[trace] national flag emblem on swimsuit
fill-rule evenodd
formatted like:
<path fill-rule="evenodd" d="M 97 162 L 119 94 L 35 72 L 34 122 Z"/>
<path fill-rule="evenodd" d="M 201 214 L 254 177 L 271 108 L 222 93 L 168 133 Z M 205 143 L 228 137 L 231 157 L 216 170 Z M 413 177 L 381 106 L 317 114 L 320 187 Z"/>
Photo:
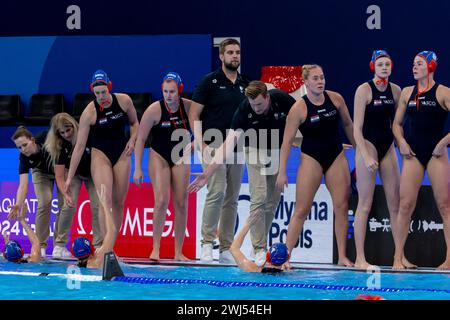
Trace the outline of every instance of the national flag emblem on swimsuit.
<path fill-rule="evenodd" d="M 164 128 L 169 128 L 171 125 L 170 121 L 165 121 L 161 123 L 161 127 Z"/>
<path fill-rule="evenodd" d="M 373 104 L 374 102 L 374 106 L 381 106 L 382 104 L 382 100 L 374 100 Z"/>
<path fill-rule="evenodd" d="M 103 118 L 99 120 L 99 124 L 102 125 L 107 123 L 107 118 Z"/>
<path fill-rule="evenodd" d="M 416 101 L 412 100 L 410 102 L 409 100 L 408 107 L 416 107 Z"/>
<path fill-rule="evenodd" d="M 318 122 L 320 119 L 319 115 L 314 115 L 316 116 L 312 116 L 310 119 L 311 123 Z"/>

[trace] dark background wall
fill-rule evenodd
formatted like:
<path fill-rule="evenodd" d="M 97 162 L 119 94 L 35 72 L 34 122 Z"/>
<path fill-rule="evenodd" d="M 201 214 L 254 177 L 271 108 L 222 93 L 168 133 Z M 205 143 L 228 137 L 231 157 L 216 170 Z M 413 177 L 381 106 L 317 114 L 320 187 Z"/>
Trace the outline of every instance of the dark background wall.
<path fill-rule="evenodd" d="M 259 79 L 261 67 L 267 65 L 301 65 L 307 63 L 317 63 L 323 66 L 327 81 L 327 88 L 342 93 L 351 111 L 354 92 L 358 85 L 372 77 L 368 66 L 373 49 L 387 49 L 394 61 L 394 69 L 391 80 L 402 87 L 414 84 L 411 69 L 415 54 L 423 50 L 434 50 L 439 58 L 435 80 L 448 86 L 450 71 L 450 45 L 448 38 L 450 15 L 450 1 L 424 0 L 397 1 L 377 0 L 340 1 L 332 0 L 313 1 L 289 0 L 270 1 L 266 0 L 253 1 L 179 0 L 115 1 L 42 0 L 38 1 L 3 1 L 0 6 L 0 37 L 23 36 L 70 36 L 173 35 L 209 35 L 213 37 L 240 37 L 242 44 L 242 72 L 254 79 Z M 73 12 L 66 13 L 70 5 L 77 5 L 80 9 L 80 29 L 69 29 L 66 24 Z M 425 262 L 416 260 L 411 245 L 407 245 L 407 250 L 414 262 L 426 265 L 433 265 L 442 260 L 442 246 L 439 246 L 438 259 L 434 258 Z M 177 61 L 188 54 L 203 53 L 202 49 L 190 42 L 178 54 Z M 374 13 L 367 8 L 375 4 L 379 10 L 379 29 L 369 29 Z M 94 56 L 108 56 L 114 48 L 99 45 Z M 201 74 L 186 71 L 193 82 L 200 79 Z M 438 216 L 426 217 L 427 226 L 433 221 L 439 222 Z M 217 51 L 213 50 L 211 45 L 212 63 L 217 63 Z M 388 260 L 380 260 L 376 263 L 390 264 Z M 428 187 L 427 201 L 432 198 Z M 435 232 L 427 227 L 426 234 Z M 34 52 L 41 48 L 28 48 Z M 140 50 L 138 46 L 129 50 Z"/>
<path fill-rule="evenodd" d="M 154 1 L 132 0 L 115 2 L 103 0 L 91 1 L 69 0 L 45 1 L 6 1 L 2 3 L 0 13 L 0 36 L 85 35 L 160 35 L 183 34 L 210 34 L 214 37 L 236 36 L 242 39 L 242 72 L 253 78 L 259 78 L 262 65 L 298 65 L 314 62 L 323 65 L 326 75 L 328 89 L 342 92 L 351 110 L 354 91 L 358 85 L 371 77 L 368 65 L 372 50 L 382 48 L 388 50 L 394 60 L 395 67 L 391 80 L 402 87 L 413 84 L 411 68 L 414 55 L 421 50 L 434 50 L 440 59 L 436 80 L 447 85 L 447 77 L 450 73 L 450 45 L 446 39 L 450 14 L 450 2 L 434 0 L 424 2 L 420 0 L 400 1 L 373 0 L 343 1 L 327 0 L 317 1 L 267 0 L 238 2 L 206 0 L 180 1 Z M 77 5 L 81 11 L 80 29 L 69 30 L 66 23 L 72 12 L 65 13 L 70 5 Z M 367 23 L 372 21 L 372 11 L 367 12 L 370 5 L 377 5 L 380 10 L 379 15 L 380 29 L 369 29 Z M 109 48 L 98 48 L 107 55 Z M 195 51 L 197 47 L 193 46 L 185 49 Z"/>
<path fill-rule="evenodd" d="M 113 84 L 113 92 L 139 93 L 149 92 L 157 99 L 162 95 L 160 86 L 163 76 L 170 71 L 177 71 L 182 77 L 186 91 L 192 91 L 198 79 L 211 70 L 211 39 L 210 35 L 166 35 L 146 36 L 142 35 L 130 36 L 52 36 L 30 37 L 14 37 L 0 38 L 0 94 L 20 94 L 23 105 L 28 105 L 31 96 L 35 93 L 51 94 L 56 93 L 63 93 L 69 110 L 75 93 L 88 93 L 92 74 L 98 69 L 106 70 Z M 182 55 L 178 54 L 190 46 L 197 48 L 197 53 L 189 50 Z M 98 48 L 108 48 L 110 52 L 103 51 Z"/>
<path fill-rule="evenodd" d="M 373 49 L 387 49 L 394 59 L 394 69 L 391 80 L 402 87 L 414 84 L 411 68 L 414 55 L 421 50 L 434 50 L 439 58 L 439 64 L 435 77 L 438 82 L 448 85 L 447 77 L 450 73 L 450 44 L 446 39 L 449 28 L 450 2 L 434 0 L 424 2 L 419 0 L 401 1 L 374 0 L 343 1 L 327 0 L 317 1 L 267 0 L 234 2 L 207 0 L 182 1 L 178 0 L 165 1 L 159 0 L 132 0 L 116 2 L 102 0 L 92 1 L 82 0 L 4 1 L 0 7 L 0 37 L 21 36 L 64 36 L 62 40 L 57 40 L 59 44 L 70 43 L 71 36 L 78 40 L 84 36 L 157 35 L 164 36 L 201 34 L 213 37 L 240 36 L 242 44 L 242 72 L 254 79 L 259 79 L 261 67 L 265 65 L 300 65 L 312 62 L 322 64 L 326 75 L 327 88 L 342 93 L 352 114 L 354 92 L 359 84 L 372 78 L 368 65 Z M 174 64 L 189 60 L 188 56 L 204 55 L 204 48 L 192 43 L 177 51 Z M 188 79 L 187 88 L 193 88 L 204 72 L 198 72 L 196 64 L 192 63 L 183 70 L 184 77 Z M 114 48 L 100 43 L 95 52 L 89 47 L 86 56 L 109 57 Z M 73 19 L 72 5 L 79 7 L 80 29 L 70 29 L 68 25 Z M 52 83 L 43 81 L 39 87 L 28 91 L 51 91 Z M 212 68 L 218 64 L 217 50 L 213 50 L 211 44 Z M 42 48 L 36 47 L 27 49 L 37 56 Z M 73 94 L 80 91 L 81 82 L 73 86 Z M 131 46 L 129 51 L 140 51 L 140 46 Z M 119 75 L 119 79 L 126 79 L 130 71 L 123 75 Z M 150 55 L 147 59 L 158 60 L 156 56 Z M 21 84 L 27 85 L 26 74 Z M 374 16 L 373 5 L 379 10 Z M 450 131 L 450 119 L 445 129 Z M 151 91 L 159 91 L 156 85 Z M 373 30 L 374 20 L 377 26 Z M 87 61 L 85 67 L 93 61 Z"/>

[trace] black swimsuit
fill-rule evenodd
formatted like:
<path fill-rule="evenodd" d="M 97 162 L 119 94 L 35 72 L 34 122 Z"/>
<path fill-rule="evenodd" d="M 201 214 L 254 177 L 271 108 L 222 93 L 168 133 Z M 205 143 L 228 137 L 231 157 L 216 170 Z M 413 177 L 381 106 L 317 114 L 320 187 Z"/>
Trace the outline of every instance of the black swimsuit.
<path fill-rule="evenodd" d="M 128 123 L 128 118 L 126 112 L 120 107 L 116 95 L 112 94 L 113 101 L 111 106 L 102 110 L 95 99 L 94 102 L 97 115 L 96 123 L 91 128 L 92 136 L 91 147 L 102 151 L 108 158 L 113 166 L 115 165 L 123 152 L 126 146 L 128 140 L 125 134 L 125 128 Z"/>
<path fill-rule="evenodd" d="M 321 165 L 324 174 L 329 169 L 335 160 L 343 150 L 342 143 L 339 136 L 339 116 L 338 111 L 325 90 L 324 93 L 325 99 L 323 104 L 319 106 L 314 105 L 305 94 L 303 98 L 307 107 L 307 116 L 304 122 L 299 127 L 300 130 L 303 136 L 301 151 L 315 159 Z"/>
<path fill-rule="evenodd" d="M 190 127 L 187 114 L 184 107 L 183 101 L 181 98 L 178 110 L 172 113 L 165 104 L 164 99 L 160 99 L 159 103 L 161 111 L 161 118 L 158 124 L 151 129 L 151 140 L 150 145 L 151 149 L 157 153 L 172 167 L 182 158 L 182 151 L 186 145 L 186 142 L 191 142 L 191 136 Z M 176 141 L 172 141 L 172 133 L 178 129 L 185 129 L 184 134 L 188 135 L 188 139 L 184 138 Z M 180 153 L 174 154 L 175 159 L 172 159 L 172 150 L 183 141 L 184 145 L 179 146 Z"/>
<path fill-rule="evenodd" d="M 389 84 L 384 92 L 379 91 L 372 80 L 367 83 L 370 85 L 372 92 L 372 99 L 365 109 L 365 112 L 363 128 L 363 137 L 375 146 L 378 156 L 379 163 L 385 156 L 392 144 L 394 139 L 392 131 L 392 124 L 395 113 L 395 104 L 391 84 Z"/>
<path fill-rule="evenodd" d="M 447 119 L 448 113 L 438 102 L 436 96 L 436 92 L 439 84 L 435 83 L 435 85 L 428 91 L 420 95 L 418 99 L 419 105 L 417 107 L 415 99 L 417 92 L 417 86 L 415 86 L 411 95 L 408 101 L 406 112 L 406 117 L 404 125 L 405 139 L 421 164 L 426 169 L 428 163 L 437 144 L 446 134 L 444 131 L 445 124 Z"/>

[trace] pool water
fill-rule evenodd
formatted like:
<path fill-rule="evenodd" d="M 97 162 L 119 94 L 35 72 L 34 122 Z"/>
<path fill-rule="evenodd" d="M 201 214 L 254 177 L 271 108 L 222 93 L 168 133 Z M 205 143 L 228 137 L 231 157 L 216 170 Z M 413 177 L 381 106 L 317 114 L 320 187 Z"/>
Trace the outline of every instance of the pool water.
<path fill-rule="evenodd" d="M 413 300 L 417 299 L 450 300 L 450 274 L 383 273 L 375 278 L 373 274 L 344 270 L 340 271 L 296 270 L 282 274 L 274 275 L 247 273 L 235 267 L 156 266 L 130 265 L 121 264 L 126 276 L 164 279 L 211 280 L 225 284 L 238 281 L 243 283 L 310 284 L 316 287 L 320 285 L 343 285 L 348 287 L 326 289 L 285 287 L 231 286 L 219 286 L 204 284 L 145 284 L 110 281 L 100 281 L 101 271 L 97 270 L 73 268 L 73 263 L 57 262 L 45 262 L 37 264 L 17 264 L 1 261 L 0 266 L 0 299 L 21 300 L 25 299 L 62 300 L 337 300 L 352 300 L 360 294 L 378 294 L 389 300 Z M 399 292 L 376 292 L 349 290 L 350 286 L 371 287 L 412 289 L 415 291 Z M 66 274 L 82 273 L 82 281 L 68 279 Z M 48 273 L 49 275 L 36 276 L 40 273 Z M 438 292 L 420 290 L 428 290 L 432 289 Z M 26 271 L 30 275 L 24 275 Z"/>

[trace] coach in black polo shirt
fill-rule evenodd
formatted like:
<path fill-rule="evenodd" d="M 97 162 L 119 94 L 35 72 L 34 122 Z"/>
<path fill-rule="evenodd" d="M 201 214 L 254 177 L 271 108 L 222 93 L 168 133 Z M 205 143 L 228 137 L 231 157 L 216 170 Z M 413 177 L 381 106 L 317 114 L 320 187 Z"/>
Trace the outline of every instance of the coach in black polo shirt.
<path fill-rule="evenodd" d="M 285 124 L 287 115 L 295 100 L 292 96 L 278 89 L 267 90 L 266 85 L 260 81 L 252 81 L 246 90 L 247 99 L 242 102 L 234 115 L 231 126 L 233 130 L 241 129 L 246 132 L 245 147 L 268 150 L 273 149 L 279 150 L 281 147 Z M 248 132 L 249 128 L 255 130 L 257 139 L 253 139 L 252 134 Z"/>
<path fill-rule="evenodd" d="M 249 81 L 237 72 L 240 65 L 240 43 L 234 39 L 226 39 L 220 43 L 220 58 L 222 62 L 221 68 L 207 75 L 200 81 L 193 94 L 189 115 L 190 124 L 194 131 L 196 149 L 201 150 L 203 155 L 211 153 L 214 149 L 219 147 L 226 138 L 226 129 L 230 129 L 232 118 L 241 101 L 245 99 L 244 91 Z M 243 169 L 243 164 L 221 164 L 209 181 L 207 186 L 208 190 L 203 211 L 201 232 L 202 236 L 201 261 L 213 261 L 212 251 L 213 242 L 216 237 L 219 222 L 219 236 L 220 248 L 219 263 L 235 263 L 229 249 L 234 238 L 234 231 L 237 213 L 238 199 Z M 209 159 L 202 156 L 202 165 L 205 170 Z M 215 137 L 209 139 L 210 134 Z M 201 119 L 201 128 L 198 124 Z"/>
<path fill-rule="evenodd" d="M 267 237 L 280 197 L 280 192 L 275 188 L 279 165 L 279 150 L 281 146 L 287 114 L 295 101 L 289 94 L 276 89 L 268 91 L 266 85 L 260 81 L 252 81 L 246 89 L 244 94 L 249 98 L 244 100 L 236 111 L 233 118 L 230 131 L 223 146 L 217 150 L 217 154 L 208 167 L 189 187 L 189 191 L 196 191 L 206 183 L 214 172 L 225 159 L 230 158 L 237 140 L 241 148 L 245 141 L 245 151 L 251 200 L 250 211 L 263 210 L 263 219 L 252 226 L 251 233 L 251 238 L 255 254 L 255 261 L 259 266 L 265 262 L 267 242 Z"/>

